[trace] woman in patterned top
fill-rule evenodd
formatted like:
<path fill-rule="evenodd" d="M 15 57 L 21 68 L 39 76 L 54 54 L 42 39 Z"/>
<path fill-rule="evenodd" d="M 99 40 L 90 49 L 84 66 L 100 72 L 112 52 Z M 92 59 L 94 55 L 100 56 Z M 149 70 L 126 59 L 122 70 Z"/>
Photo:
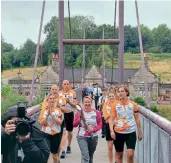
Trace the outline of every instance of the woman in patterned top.
<path fill-rule="evenodd" d="M 46 108 L 42 109 L 39 118 L 39 123 L 42 127 L 42 130 L 45 134 L 46 139 L 53 157 L 54 163 L 58 163 L 58 157 L 59 159 L 58 151 L 61 141 L 61 127 L 63 120 L 63 114 L 61 110 L 59 105 L 57 105 L 55 96 L 54 95 L 50 93 L 47 97 L 47 101 Z"/>
<path fill-rule="evenodd" d="M 138 129 L 138 138 L 140 142 L 142 139 L 142 132 L 140 120 L 139 121 L 138 105 L 134 102 L 128 99 L 129 93 L 129 92 L 128 88 L 122 85 L 118 87 L 118 91 L 119 101 L 116 101 L 111 111 L 109 123 L 110 127 L 111 136 L 114 140 L 114 142 L 116 153 L 116 162 L 118 163 L 122 163 L 123 161 L 123 155 L 124 145 L 126 142 L 127 148 L 127 163 L 133 163 L 134 159 L 134 153 L 136 142 L 136 125 Z M 114 126 L 114 131 L 113 129 Z"/>
<path fill-rule="evenodd" d="M 62 97 L 58 94 L 60 93 L 59 90 L 58 86 L 54 84 L 54 85 L 51 86 L 50 93 L 54 95 L 58 106 L 59 106 L 63 113 L 66 113 L 71 112 L 64 106 L 66 106 L 66 102 L 65 98 Z M 62 139 L 61 142 L 58 152 L 60 156 L 60 154 L 63 147 L 64 148 L 66 145 L 65 139 Z M 42 104 L 41 110 L 46 109 L 47 105 L 47 99 L 46 97 Z M 63 135 L 63 131 L 64 131 L 65 123 L 63 119 L 63 122 L 61 126 L 61 130 L 60 134 L 61 132 L 61 136 L 62 138 L 62 134 L 63 136 L 66 136 L 66 134 L 65 134 Z"/>
<path fill-rule="evenodd" d="M 85 96 L 83 100 L 83 104 L 84 108 L 83 107 L 83 112 L 85 119 L 86 122 L 84 123 L 88 123 L 86 125 L 84 124 L 81 118 L 81 114 L 78 112 L 76 113 L 73 125 L 75 127 L 79 126 L 78 129 L 77 140 L 81 151 L 82 157 L 81 163 L 93 163 L 93 156 L 96 149 L 97 144 L 98 140 L 98 136 L 97 131 L 99 131 L 102 127 L 102 121 L 100 112 L 95 109 L 92 108 L 92 100 L 89 96 Z M 87 126 L 89 127 L 86 127 Z"/>
<path fill-rule="evenodd" d="M 109 163 L 113 163 L 113 139 L 111 138 L 110 131 L 109 123 L 110 113 L 114 106 L 115 98 L 115 93 L 113 92 L 109 92 L 108 97 L 109 100 L 108 101 L 104 103 L 102 110 L 102 115 L 105 121 L 104 130 L 105 128 L 105 135 L 108 147 L 108 153 Z"/>

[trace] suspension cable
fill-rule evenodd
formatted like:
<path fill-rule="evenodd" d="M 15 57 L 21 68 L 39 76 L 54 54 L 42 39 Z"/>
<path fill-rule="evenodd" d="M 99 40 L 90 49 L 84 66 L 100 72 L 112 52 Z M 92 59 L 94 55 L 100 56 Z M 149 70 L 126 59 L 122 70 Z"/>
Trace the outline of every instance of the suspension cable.
<path fill-rule="evenodd" d="M 43 2 L 41 16 L 40 24 L 39 29 L 38 40 L 36 49 L 36 53 L 35 57 L 34 66 L 32 77 L 31 89 L 30 91 L 29 100 L 29 104 L 30 106 L 32 102 L 32 98 L 35 93 L 34 89 L 35 77 L 37 65 L 38 58 L 40 47 L 41 36 L 43 24 L 44 14 L 45 9 L 45 5 L 46 1 L 44 0 Z"/>
<path fill-rule="evenodd" d="M 148 93 L 148 89 L 147 76 L 146 74 L 148 73 L 146 73 L 145 64 L 143 50 L 143 45 L 142 41 L 141 28 L 139 17 L 138 5 L 137 0 L 135 0 L 136 15 L 138 28 L 138 34 L 140 47 L 141 57 L 142 67 L 141 65 L 142 77 L 144 81 L 145 93 L 146 102 L 147 104 L 147 108 L 150 109 L 150 101 Z"/>
<path fill-rule="evenodd" d="M 116 19 L 117 5 L 117 0 L 115 0 L 115 6 L 114 19 L 114 26 L 113 35 L 113 39 L 115 39 L 116 27 Z M 111 81 L 111 85 L 113 82 L 113 73 L 114 65 L 113 67 L 114 61 L 114 44 L 112 47 L 112 55 L 113 53 L 112 58 L 112 70 Z"/>
<path fill-rule="evenodd" d="M 70 12 L 70 1 L 68 0 L 68 10 L 69 24 L 69 36 L 70 40 L 72 35 L 71 34 L 71 25 Z M 74 59 L 73 61 L 72 49 L 72 45 L 70 45 L 70 52 L 72 59 L 72 71 L 73 85 L 73 89 L 75 87 L 74 84 L 74 72 L 73 63 Z"/>

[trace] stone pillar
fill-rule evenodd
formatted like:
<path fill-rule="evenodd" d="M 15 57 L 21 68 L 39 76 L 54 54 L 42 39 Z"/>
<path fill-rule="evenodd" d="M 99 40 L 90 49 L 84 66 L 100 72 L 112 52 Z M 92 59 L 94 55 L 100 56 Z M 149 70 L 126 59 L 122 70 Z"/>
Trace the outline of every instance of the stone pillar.
<path fill-rule="evenodd" d="M 150 70 L 148 63 L 148 61 L 149 57 L 148 57 L 147 53 L 144 53 L 144 61 L 145 67 L 147 71 Z M 141 64 L 141 66 L 142 66 L 142 65 Z"/>
<path fill-rule="evenodd" d="M 52 57 L 52 67 L 55 72 L 59 73 L 59 59 L 58 54 L 53 54 Z"/>

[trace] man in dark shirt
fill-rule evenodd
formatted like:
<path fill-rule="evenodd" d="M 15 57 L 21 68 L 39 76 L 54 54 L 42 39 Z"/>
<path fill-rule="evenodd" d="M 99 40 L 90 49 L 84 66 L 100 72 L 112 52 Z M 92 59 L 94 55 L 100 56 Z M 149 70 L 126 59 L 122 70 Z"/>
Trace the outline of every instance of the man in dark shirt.
<path fill-rule="evenodd" d="M 16 126 L 14 122 L 14 121 L 18 119 L 17 114 L 17 107 L 15 107 L 11 109 L 1 117 L 1 123 L 5 130 L 1 132 L 1 154 L 3 155 L 3 159 L 2 163 L 39 163 L 39 162 L 43 163 L 47 163 L 49 156 L 50 152 L 47 144 L 42 133 L 39 129 L 32 125 L 31 124 L 32 119 L 27 117 L 30 123 L 30 132 L 25 136 L 20 136 L 16 134 L 15 129 L 16 131 Z"/>

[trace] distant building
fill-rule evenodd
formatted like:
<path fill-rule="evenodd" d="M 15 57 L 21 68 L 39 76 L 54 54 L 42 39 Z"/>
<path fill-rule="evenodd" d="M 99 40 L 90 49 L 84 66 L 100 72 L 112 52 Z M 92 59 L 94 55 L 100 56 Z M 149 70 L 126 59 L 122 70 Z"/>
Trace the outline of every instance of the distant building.
<path fill-rule="evenodd" d="M 57 54 L 53 54 L 52 59 L 52 65 L 49 65 L 44 72 L 43 72 L 38 76 L 36 77 L 35 82 L 36 83 L 34 87 L 36 91 L 36 88 L 42 88 L 46 90 L 47 91 L 49 90 L 51 85 L 54 84 L 58 84 L 59 82 L 59 58 Z M 143 79 L 141 65 L 139 69 L 125 68 L 124 71 L 124 83 L 129 87 L 130 91 L 132 97 L 137 96 L 145 96 L 145 89 Z M 145 61 L 145 73 L 147 74 L 148 92 L 150 97 L 154 99 L 156 99 L 160 93 L 171 91 L 171 84 L 161 83 L 159 78 L 150 70 L 148 63 L 148 57 L 146 56 L 144 57 Z M 98 68 L 94 65 L 93 64 L 92 68 L 88 68 L 86 69 L 85 82 L 86 85 L 92 85 L 95 83 L 99 83 L 97 84 L 102 85 L 102 69 Z M 31 86 L 31 80 L 25 80 L 11 79 L 13 80 L 9 80 L 9 84 L 12 84 L 15 89 L 19 87 L 19 82 L 22 86 L 22 88 L 29 89 Z M 82 80 L 82 72 L 81 68 L 74 68 L 74 83 L 76 87 L 80 85 Z M 105 71 L 105 84 L 107 85 L 111 84 L 111 82 L 112 69 L 106 68 Z M 72 81 L 73 81 L 72 74 L 72 69 L 70 68 L 65 68 L 64 71 L 64 78 L 68 80 L 73 84 Z M 115 68 L 113 71 L 113 82 L 112 84 L 117 84 L 118 82 L 118 69 Z"/>

